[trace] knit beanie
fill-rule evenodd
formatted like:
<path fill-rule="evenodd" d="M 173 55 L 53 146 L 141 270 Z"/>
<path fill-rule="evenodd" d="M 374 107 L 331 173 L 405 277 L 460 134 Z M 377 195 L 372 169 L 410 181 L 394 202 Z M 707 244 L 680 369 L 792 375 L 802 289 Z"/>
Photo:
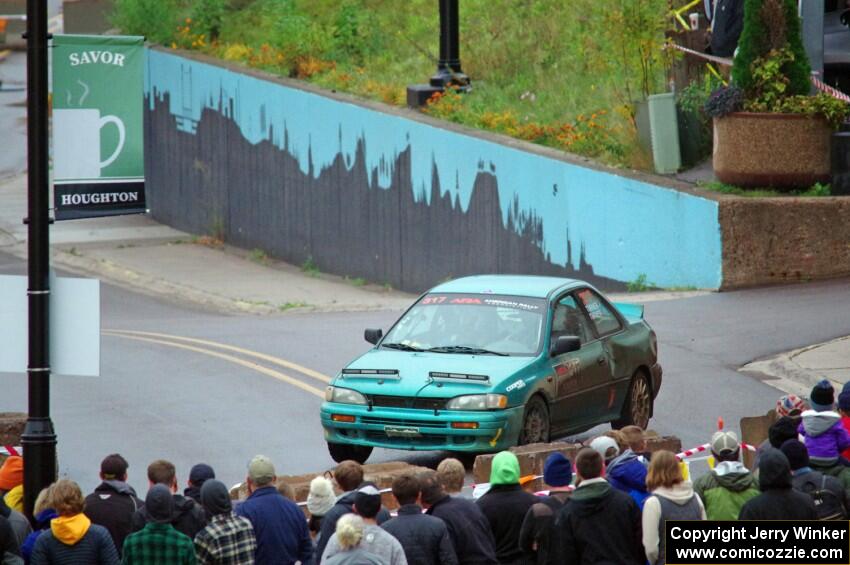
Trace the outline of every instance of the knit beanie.
<path fill-rule="evenodd" d="M 490 479 L 491 485 L 497 485 L 502 484 L 506 485 L 519 484 L 520 470 L 518 459 L 514 454 L 508 451 L 502 451 L 493 458 Z"/>
<path fill-rule="evenodd" d="M 814 386 L 810 394 L 810 404 L 812 409 L 819 412 L 829 411 L 833 409 L 835 401 L 835 392 L 833 386 L 827 379 L 823 379 Z"/>
<path fill-rule="evenodd" d="M 317 476 L 311 481 L 309 492 L 307 499 L 307 507 L 312 516 L 324 516 L 335 504 L 336 498 L 331 481 L 322 476 Z"/>
<path fill-rule="evenodd" d="M 9 456 L 4 462 L 0 470 L 0 490 L 8 491 L 23 483 L 23 461 L 21 456 Z"/>
<path fill-rule="evenodd" d="M 839 394 L 838 401 L 839 410 L 840 409 L 846 412 L 850 412 L 850 390 L 846 391 L 843 391 Z"/>
<path fill-rule="evenodd" d="M 798 415 L 806 410 L 806 406 L 805 401 L 796 395 L 792 394 L 784 395 L 777 401 L 776 412 L 778 416 L 789 416 L 793 412 Z"/>
<path fill-rule="evenodd" d="M 203 463 L 198 463 L 191 468 L 189 476 L 189 480 L 195 487 L 201 487 L 208 479 L 215 479 L 215 473 L 213 469 L 210 465 Z"/>
<path fill-rule="evenodd" d="M 569 485 L 572 481 L 572 467 L 570 461 L 561 453 L 555 452 L 548 457 L 544 465 L 544 482 L 551 487 L 560 487 Z"/>
<path fill-rule="evenodd" d="M 793 439 L 797 439 L 798 434 L 797 429 L 797 425 L 794 419 L 788 416 L 784 416 L 771 425 L 768 431 L 768 435 L 769 443 L 775 448 L 779 449 L 786 440 Z"/>
<path fill-rule="evenodd" d="M 846 382 L 845 382 L 842 388 L 842 392 L 850 392 L 850 381 Z"/>
<path fill-rule="evenodd" d="M 145 501 L 145 508 L 149 517 L 151 522 L 163 524 L 162 523 L 171 523 L 174 507 L 174 503 L 171 491 L 165 485 L 157 484 L 152 487 L 148 492 Z"/>
<path fill-rule="evenodd" d="M 789 439 L 782 444 L 780 449 L 785 455 L 789 461 L 791 470 L 794 471 L 809 466 L 809 457 L 807 449 L 803 443 L 796 439 Z"/>
<path fill-rule="evenodd" d="M 232 509 L 232 503 L 226 486 L 221 481 L 214 479 L 206 479 L 200 489 L 200 496 L 202 505 L 211 516 L 229 513 Z"/>

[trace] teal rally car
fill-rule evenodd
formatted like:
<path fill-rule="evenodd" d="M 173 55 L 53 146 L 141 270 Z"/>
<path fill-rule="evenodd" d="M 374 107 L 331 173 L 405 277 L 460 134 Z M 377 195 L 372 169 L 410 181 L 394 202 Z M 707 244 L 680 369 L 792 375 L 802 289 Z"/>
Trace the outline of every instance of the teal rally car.
<path fill-rule="evenodd" d="M 610 421 L 614 427 L 634 424 L 646 429 L 662 379 L 655 333 L 643 317 L 643 307 L 610 303 L 596 288 L 580 280 L 531 276 L 484 275 L 463 278 L 441 284 L 421 296 L 383 336 L 381 329 L 366 329 L 364 338 L 375 346 L 343 369 L 329 384 L 321 410 L 321 421 L 330 454 L 336 462 L 351 459 L 364 463 L 374 447 L 410 450 L 443 450 L 474 453 L 498 451 L 514 445 L 544 442 Z"/>

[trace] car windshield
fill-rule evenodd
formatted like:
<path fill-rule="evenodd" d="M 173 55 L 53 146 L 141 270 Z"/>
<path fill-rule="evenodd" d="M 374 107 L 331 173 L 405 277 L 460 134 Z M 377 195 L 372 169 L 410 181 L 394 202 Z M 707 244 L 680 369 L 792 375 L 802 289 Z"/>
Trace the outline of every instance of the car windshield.
<path fill-rule="evenodd" d="M 536 354 L 540 348 L 546 304 L 545 299 L 503 295 L 481 294 L 427 294 L 398 321 L 381 343 L 381 347 L 409 351 L 430 351 L 442 353 L 481 354 L 527 356 Z"/>

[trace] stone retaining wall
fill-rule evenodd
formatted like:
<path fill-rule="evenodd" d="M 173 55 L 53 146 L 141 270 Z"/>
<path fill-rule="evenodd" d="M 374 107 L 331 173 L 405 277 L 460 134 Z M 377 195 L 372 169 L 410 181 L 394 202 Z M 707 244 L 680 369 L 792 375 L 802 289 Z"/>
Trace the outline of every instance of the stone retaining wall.
<path fill-rule="evenodd" d="M 850 275 L 850 198 L 826 197 L 822 198 L 737 198 L 721 200 L 719 214 L 722 236 L 722 251 L 723 289 L 729 289 L 768 284 L 809 281 Z"/>

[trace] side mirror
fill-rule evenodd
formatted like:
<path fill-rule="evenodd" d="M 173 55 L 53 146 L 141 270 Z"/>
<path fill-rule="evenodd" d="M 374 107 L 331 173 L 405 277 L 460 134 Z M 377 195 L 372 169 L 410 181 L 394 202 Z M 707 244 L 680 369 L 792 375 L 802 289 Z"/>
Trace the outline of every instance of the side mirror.
<path fill-rule="evenodd" d="M 550 353 L 552 357 L 579 350 L 581 347 L 581 341 L 579 337 L 575 336 L 559 336 L 551 345 Z"/>
<path fill-rule="evenodd" d="M 380 339 L 382 338 L 383 334 L 382 329 L 366 329 L 364 333 L 364 337 L 366 341 L 372 344 L 377 344 Z"/>

